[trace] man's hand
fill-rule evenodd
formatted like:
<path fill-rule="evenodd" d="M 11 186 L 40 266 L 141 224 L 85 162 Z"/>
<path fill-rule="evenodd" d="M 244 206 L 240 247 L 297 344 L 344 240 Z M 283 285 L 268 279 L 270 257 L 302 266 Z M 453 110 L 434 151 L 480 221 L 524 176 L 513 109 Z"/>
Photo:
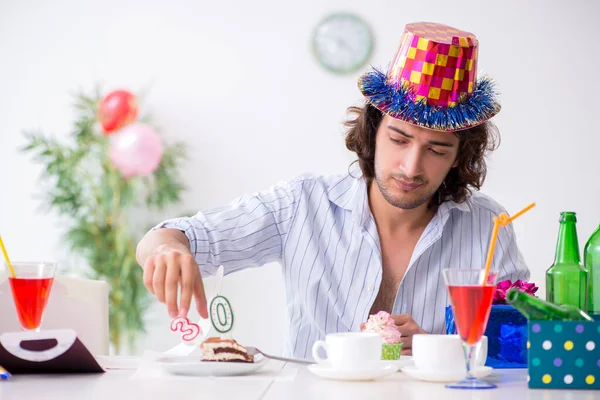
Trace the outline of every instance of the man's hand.
<path fill-rule="evenodd" d="M 415 334 L 423 334 L 427 333 L 418 325 L 410 315 L 404 314 L 400 314 L 398 315 L 393 315 L 391 316 L 394 320 L 402 336 L 401 342 L 403 342 L 402 351 L 402 355 L 412 355 L 412 336 Z"/>
<path fill-rule="evenodd" d="M 197 264 L 189 249 L 182 248 L 182 246 L 162 245 L 157 248 L 155 253 L 149 256 L 143 264 L 143 281 L 148 290 L 157 297 L 159 301 L 166 304 L 169 315 L 173 318 L 178 316 L 186 317 L 190 307 L 192 297 L 194 297 L 198 313 L 203 318 L 208 318 L 206 299 L 201 275 Z M 178 289 L 179 284 L 181 288 L 179 307 L 177 303 Z"/>

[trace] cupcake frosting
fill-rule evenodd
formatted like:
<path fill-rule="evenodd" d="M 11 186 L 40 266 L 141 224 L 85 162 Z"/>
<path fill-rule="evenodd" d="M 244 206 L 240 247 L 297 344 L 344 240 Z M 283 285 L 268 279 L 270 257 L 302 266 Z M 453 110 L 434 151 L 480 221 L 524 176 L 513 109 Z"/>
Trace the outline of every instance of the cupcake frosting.
<path fill-rule="evenodd" d="M 373 315 L 370 315 L 366 323 L 361 324 L 361 331 L 376 333 L 380 335 L 386 343 L 392 344 L 393 343 L 399 343 L 401 339 L 401 334 L 390 314 L 384 311 L 381 311 Z"/>

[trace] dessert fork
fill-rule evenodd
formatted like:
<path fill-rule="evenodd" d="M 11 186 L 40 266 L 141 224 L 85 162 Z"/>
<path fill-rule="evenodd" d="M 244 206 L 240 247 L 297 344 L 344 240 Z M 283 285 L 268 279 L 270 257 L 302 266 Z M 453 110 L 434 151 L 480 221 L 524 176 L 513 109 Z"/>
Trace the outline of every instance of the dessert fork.
<path fill-rule="evenodd" d="M 247 346 L 243 346 L 247 349 L 248 354 L 253 356 L 257 354 L 260 354 L 266 358 L 267 358 L 279 361 L 295 363 L 307 365 L 314 364 L 314 362 L 309 360 L 297 359 L 287 358 L 269 355 L 263 352 L 262 351 L 255 347 Z"/>

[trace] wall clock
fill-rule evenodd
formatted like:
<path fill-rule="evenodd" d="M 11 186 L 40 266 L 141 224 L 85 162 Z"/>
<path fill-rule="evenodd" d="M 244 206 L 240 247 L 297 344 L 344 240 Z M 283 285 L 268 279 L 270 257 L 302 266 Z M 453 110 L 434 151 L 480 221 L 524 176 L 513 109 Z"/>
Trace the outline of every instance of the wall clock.
<path fill-rule="evenodd" d="M 368 24 L 357 15 L 348 13 L 332 13 L 327 16 L 318 23 L 314 30 L 313 34 L 312 43 L 313 51 L 319 63 L 328 70 L 335 73 L 347 73 L 356 71 L 366 63 L 371 55 L 373 47 L 373 37 Z"/>

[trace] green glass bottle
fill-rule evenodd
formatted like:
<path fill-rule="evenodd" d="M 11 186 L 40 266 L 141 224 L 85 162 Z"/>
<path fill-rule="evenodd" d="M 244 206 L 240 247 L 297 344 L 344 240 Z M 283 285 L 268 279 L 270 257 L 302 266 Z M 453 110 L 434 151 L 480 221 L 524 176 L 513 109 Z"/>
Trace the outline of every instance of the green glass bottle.
<path fill-rule="evenodd" d="M 587 310 L 587 280 L 588 274 L 586 268 L 581 264 L 576 227 L 576 217 L 575 212 L 561 212 L 559 232 L 554 263 L 546 272 L 546 300 L 559 305 L 572 305 L 582 310 Z"/>
<path fill-rule="evenodd" d="M 570 305 L 557 305 L 543 300 L 512 287 L 506 294 L 506 300 L 507 304 L 511 305 L 523 314 L 529 320 L 552 320 L 575 321 L 593 321 L 593 318 L 577 307 Z"/>
<path fill-rule="evenodd" d="M 588 313 L 596 314 L 600 314 L 600 225 L 597 230 L 591 235 L 584 248 L 584 264 L 588 272 Z"/>

